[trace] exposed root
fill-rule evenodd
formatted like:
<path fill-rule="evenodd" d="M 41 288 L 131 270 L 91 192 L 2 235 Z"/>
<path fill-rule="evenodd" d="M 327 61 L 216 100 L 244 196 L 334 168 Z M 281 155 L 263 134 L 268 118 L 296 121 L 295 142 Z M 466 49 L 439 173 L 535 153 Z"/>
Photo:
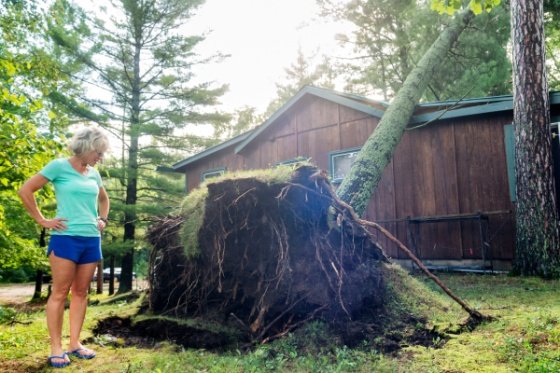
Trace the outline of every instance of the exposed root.
<path fill-rule="evenodd" d="M 352 319 L 353 314 L 361 310 L 365 301 L 371 305 L 382 305 L 382 278 L 376 263 L 385 260 L 384 254 L 370 239 L 354 222 L 348 221 L 339 227 L 332 227 L 328 221 L 332 189 L 326 178 L 318 180 L 315 168 L 304 167 L 297 170 L 289 182 L 269 185 L 254 179 L 234 179 L 208 185 L 208 196 L 205 204 L 204 221 L 198 233 L 198 244 L 200 251 L 197 256 L 187 258 L 183 252 L 179 232 L 185 217 L 167 217 L 150 229 L 149 239 L 154 246 L 150 268 L 150 309 L 158 313 L 192 317 L 205 316 L 245 326 L 255 341 L 268 341 L 286 333 L 302 323 L 317 317 L 327 320 Z"/>

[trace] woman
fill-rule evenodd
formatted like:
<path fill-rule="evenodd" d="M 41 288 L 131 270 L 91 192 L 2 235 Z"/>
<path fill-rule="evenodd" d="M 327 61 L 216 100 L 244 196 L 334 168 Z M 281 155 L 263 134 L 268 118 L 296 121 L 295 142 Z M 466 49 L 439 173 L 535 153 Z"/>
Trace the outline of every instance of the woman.
<path fill-rule="evenodd" d="M 54 367 L 64 367 L 70 364 L 69 355 L 85 359 L 95 358 L 95 352 L 83 346 L 79 338 L 86 311 L 88 289 L 98 261 L 102 259 L 101 248 L 101 233 L 106 226 L 109 209 L 109 199 L 99 173 L 94 167 L 103 157 L 109 146 L 108 137 L 104 131 L 96 127 L 85 127 L 76 132 L 69 144 L 69 148 L 73 155 L 68 158 L 55 159 L 49 163 L 38 173 L 25 182 L 19 193 L 25 207 L 33 219 L 41 226 L 52 230 L 47 253 L 52 273 L 52 292 L 48 300 L 46 310 L 48 331 L 50 336 L 51 354 L 48 358 L 48 363 Z M 49 181 L 54 185 L 57 207 L 56 218 L 48 219 L 43 216 L 37 205 L 34 193 L 45 186 Z M 65 302 L 70 291 L 72 293 L 69 312 L 70 334 L 69 346 L 66 352 L 62 349 L 62 330 Z"/>

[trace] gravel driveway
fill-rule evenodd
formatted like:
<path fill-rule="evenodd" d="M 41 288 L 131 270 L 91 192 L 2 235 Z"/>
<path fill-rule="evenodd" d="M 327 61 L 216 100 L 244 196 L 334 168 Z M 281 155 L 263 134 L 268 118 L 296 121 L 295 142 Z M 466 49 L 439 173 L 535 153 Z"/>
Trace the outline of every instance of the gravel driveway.
<path fill-rule="evenodd" d="M 34 283 L 26 283 L 22 284 L 0 284 L 0 304 L 12 303 L 24 303 L 30 300 L 34 292 Z M 44 286 L 42 290 L 46 291 L 46 286 Z"/>

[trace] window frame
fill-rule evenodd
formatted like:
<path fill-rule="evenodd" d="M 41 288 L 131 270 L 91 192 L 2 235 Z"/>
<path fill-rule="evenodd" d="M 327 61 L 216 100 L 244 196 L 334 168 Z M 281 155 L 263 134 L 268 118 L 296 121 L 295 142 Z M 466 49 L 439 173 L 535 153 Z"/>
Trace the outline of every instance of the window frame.
<path fill-rule="evenodd" d="M 341 178 L 336 178 L 334 177 L 335 173 L 334 171 L 335 165 L 335 158 L 344 155 L 352 153 L 359 153 L 362 148 L 360 147 L 351 147 L 353 148 L 348 148 L 335 151 L 329 153 L 329 170 L 330 178 L 332 183 L 337 184 L 341 182 L 344 178 L 346 174 Z"/>
<path fill-rule="evenodd" d="M 212 178 L 221 176 L 226 172 L 226 168 L 224 167 L 218 167 L 220 168 L 215 168 L 207 170 L 201 173 L 200 179 L 201 183 Z M 208 176 L 213 174 L 217 174 L 214 176 L 208 177 Z"/>

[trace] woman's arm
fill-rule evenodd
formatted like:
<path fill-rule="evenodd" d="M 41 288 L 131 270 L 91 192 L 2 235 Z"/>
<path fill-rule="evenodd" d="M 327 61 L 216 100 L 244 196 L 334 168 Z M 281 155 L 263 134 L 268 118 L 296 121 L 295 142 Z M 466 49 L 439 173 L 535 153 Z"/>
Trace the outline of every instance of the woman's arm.
<path fill-rule="evenodd" d="M 40 225 L 45 228 L 62 230 L 67 228 L 63 218 L 47 219 L 43 216 L 37 205 L 34 193 L 45 186 L 50 181 L 40 174 L 36 174 L 26 181 L 23 186 L 19 189 L 18 193 L 22 201 L 25 208 L 33 219 Z"/>
<path fill-rule="evenodd" d="M 101 230 L 103 230 L 107 224 L 107 220 L 109 211 L 110 203 L 108 195 L 104 187 L 99 189 L 98 204 L 98 212 L 99 216 L 98 227 Z"/>

